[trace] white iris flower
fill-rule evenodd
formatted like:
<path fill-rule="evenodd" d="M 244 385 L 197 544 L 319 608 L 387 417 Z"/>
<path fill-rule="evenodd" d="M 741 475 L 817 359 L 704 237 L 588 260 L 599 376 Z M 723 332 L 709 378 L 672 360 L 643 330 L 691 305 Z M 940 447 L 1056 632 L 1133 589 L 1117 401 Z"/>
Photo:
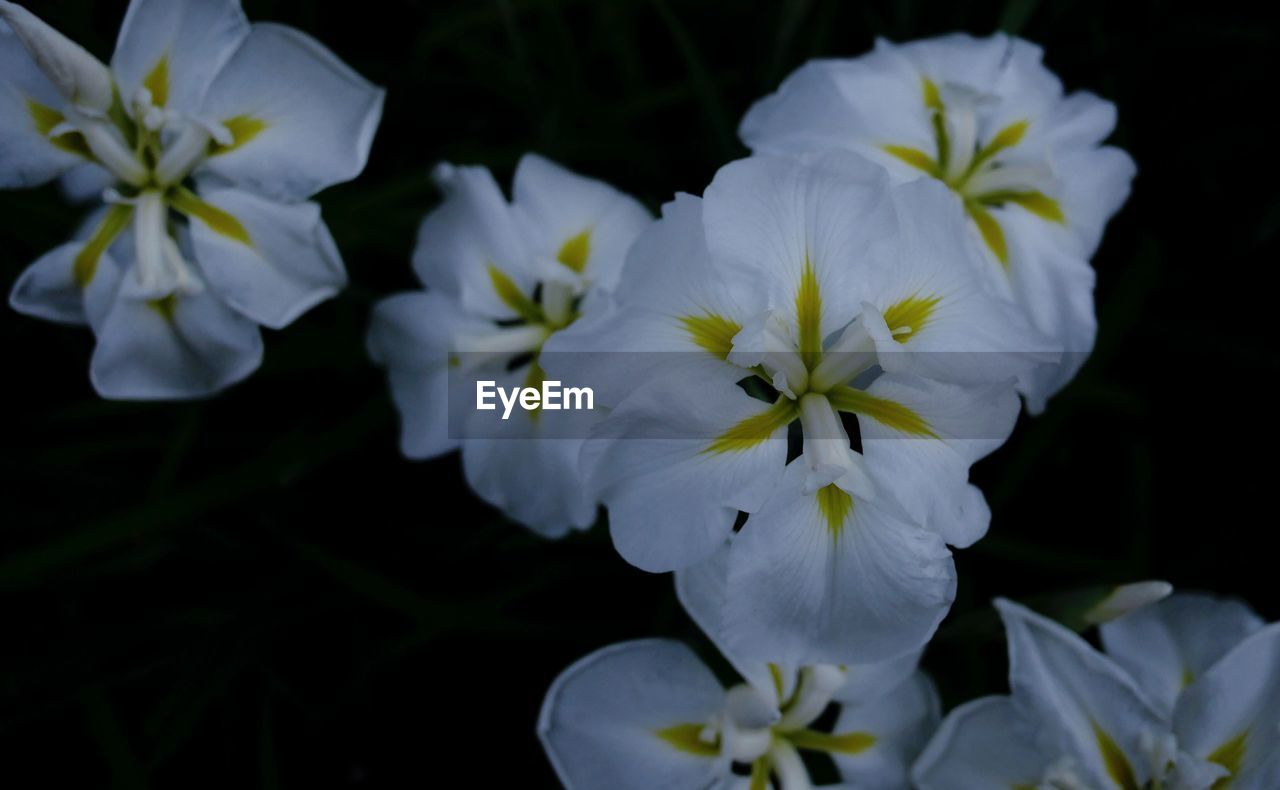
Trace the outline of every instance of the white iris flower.
<path fill-rule="evenodd" d="M 262 342 L 258 325 L 279 329 L 346 285 L 345 269 L 316 203 L 304 202 L 322 188 L 354 178 L 363 170 L 381 114 L 383 94 L 302 32 L 272 24 L 249 25 L 238 0 L 133 0 L 126 14 L 110 68 L 20 6 L 0 1 L 0 188 L 33 187 L 64 175 L 74 192 L 96 184 L 105 202 L 73 241 L 43 256 L 22 275 L 12 291 L 11 305 L 21 312 L 59 322 L 90 325 L 97 338 L 90 374 L 97 392 L 108 398 L 155 399 L 207 396 L 244 378 L 261 364 Z"/>
<path fill-rule="evenodd" d="M 899 45 L 880 40 L 871 53 L 855 59 L 813 61 L 790 76 L 776 93 L 756 103 L 739 129 L 743 139 L 755 152 L 790 153 L 835 148 L 855 150 L 881 161 L 898 181 L 929 176 L 945 184 L 967 214 L 971 240 L 988 262 L 986 273 L 1021 305 L 1028 319 L 1067 353 L 1059 366 L 1037 368 L 1021 385 L 1031 410 L 1040 411 L 1046 399 L 1068 382 L 1093 346 L 1097 326 L 1092 296 L 1096 277 L 1089 263 L 1107 221 L 1125 201 L 1136 168 L 1124 151 L 1099 145 L 1115 127 L 1115 106 L 1087 92 L 1064 96 L 1061 82 L 1041 64 L 1041 49 L 1027 42 L 1000 34 L 981 39 L 959 34 Z"/>

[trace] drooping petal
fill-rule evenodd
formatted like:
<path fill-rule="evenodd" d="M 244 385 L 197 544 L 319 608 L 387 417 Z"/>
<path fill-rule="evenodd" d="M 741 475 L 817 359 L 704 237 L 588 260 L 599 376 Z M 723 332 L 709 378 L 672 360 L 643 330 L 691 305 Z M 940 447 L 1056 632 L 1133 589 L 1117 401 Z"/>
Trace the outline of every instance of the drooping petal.
<path fill-rule="evenodd" d="M 20 313 L 60 323 L 98 325 L 113 304 L 121 273 L 120 260 L 132 260 L 131 244 L 126 243 L 130 211 L 127 207 L 113 206 L 92 213 L 75 234 L 76 241 L 65 244 L 47 253 L 26 269 L 15 283 L 10 295 L 10 305 Z"/>
<path fill-rule="evenodd" d="M 521 159 L 514 176 L 513 199 L 515 214 L 543 266 L 566 268 L 576 278 L 606 288 L 616 287 L 629 248 L 652 218 L 640 202 L 603 182 L 578 175 L 540 156 L 529 154 Z"/>
<path fill-rule="evenodd" d="M 597 788 L 697 790 L 731 778 L 728 760 L 721 758 L 715 736 L 705 740 L 702 731 L 724 705 L 724 691 L 713 675 L 684 644 L 667 640 L 646 640 L 617 644 L 588 655 L 564 671 L 549 689 L 538 720 L 538 734 L 562 783 L 571 790 L 593 790 Z"/>
<path fill-rule="evenodd" d="M 352 70 L 321 44 L 300 31 L 279 25 L 258 23 L 252 29 L 210 87 L 201 111 L 207 120 L 225 125 L 233 140 L 213 151 L 204 168 L 232 182 L 279 201 L 305 200 L 322 189 L 352 179 L 364 169 L 381 116 L 384 93 Z"/>
<path fill-rule="evenodd" d="M 832 731 L 837 737 L 854 733 L 866 735 L 869 739 L 850 739 L 857 747 L 829 751 L 843 779 L 856 787 L 868 790 L 895 790 L 907 786 L 910 766 L 938 725 L 940 718 L 940 702 L 932 682 L 925 674 L 917 672 L 907 680 L 872 700 L 861 703 L 844 703 Z"/>
<path fill-rule="evenodd" d="M 1162 601 L 1139 609 L 1121 618 L 1101 625 L 1100 635 L 1107 654 L 1128 671 L 1166 715 L 1171 714 L 1179 694 L 1230 650 L 1263 625 L 1263 621 L 1244 602 L 1200 593 L 1178 593 Z"/>
<path fill-rule="evenodd" d="M 1031 788 L 1037 786 L 1049 762 L 1037 750 L 1028 725 L 1021 721 L 1011 699 L 1003 695 L 978 699 L 960 706 L 949 713 L 916 762 L 910 775 L 918 790 L 971 790 L 975 788 Z"/>
<path fill-rule="evenodd" d="M 201 200 L 235 222 L 231 227 L 224 223 L 202 221 L 198 216 L 191 223 L 191 233 L 196 259 L 208 283 L 226 303 L 255 322 L 274 329 L 281 329 L 318 303 L 335 295 L 345 286 L 347 278 L 340 255 L 315 203 L 281 204 L 239 190 L 217 190 L 204 193 Z"/>
<path fill-rule="evenodd" d="M 198 113 L 210 85 L 251 31 L 239 0 L 132 0 L 121 27 L 112 64 L 121 99 L 129 107 L 140 90 L 145 88 L 155 106 L 181 113 Z M 264 74 L 263 81 L 274 78 Z"/>
<path fill-rule="evenodd" d="M 48 135 L 64 120 L 63 110 L 66 102 L 37 66 L 10 27 L 0 20 L 0 188 L 7 189 L 34 187 L 52 180 L 76 165 L 86 163 L 87 150 L 81 137 L 73 134 L 52 138 Z"/>
<path fill-rule="evenodd" d="M 918 649 L 930 638 L 954 597 L 955 575 L 950 553 L 938 534 L 905 521 L 877 500 L 867 501 L 825 488 L 813 494 L 803 493 L 809 465 L 803 455 L 790 464 L 766 505 L 749 519 L 731 546 L 724 640 L 732 650 L 745 657 L 795 664 L 846 664 L 887 660 Z"/>
<path fill-rule="evenodd" d="M 1129 675 L 1119 665 L 1095 650 L 1076 633 L 1011 601 L 999 599 L 995 602 L 1004 621 L 1009 644 L 1010 682 L 1016 704 L 1024 718 L 1037 724 L 1037 745 L 1043 754 L 1074 756 L 1081 776 L 1098 786 L 1137 790 L 1150 779 L 1151 767 L 1144 754 L 1143 740 L 1168 732 L 1168 724 Z"/>
<path fill-rule="evenodd" d="M 1231 650 L 1185 690 L 1178 700 L 1174 714 L 1174 728 L 1181 747 L 1196 756 L 1223 767 L 1230 772 L 1229 783 L 1224 785 L 1232 790 L 1263 790 L 1280 786 L 1280 622 L 1257 631 Z"/>
<path fill-rule="evenodd" d="M 103 398 L 131 400 L 185 399 L 207 397 L 245 378 L 260 366 L 264 347 L 258 327 L 251 321 L 232 310 L 207 290 L 201 294 L 150 302 L 138 296 L 135 277 L 125 277 L 109 312 L 95 329 L 97 341 L 91 364 L 91 378 L 95 388 Z"/>
<path fill-rule="evenodd" d="M 752 398 L 735 384 L 745 372 L 713 359 L 706 362 L 700 374 L 686 368 L 642 386 L 614 410 L 593 435 L 582 464 L 591 476 L 591 485 L 609 509 L 610 529 L 616 549 L 631 563 L 643 569 L 658 572 L 685 567 L 709 557 L 730 534 L 738 512 L 758 510 L 785 462 L 787 425 L 794 420 L 794 404 L 784 398 L 773 404 Z"/>

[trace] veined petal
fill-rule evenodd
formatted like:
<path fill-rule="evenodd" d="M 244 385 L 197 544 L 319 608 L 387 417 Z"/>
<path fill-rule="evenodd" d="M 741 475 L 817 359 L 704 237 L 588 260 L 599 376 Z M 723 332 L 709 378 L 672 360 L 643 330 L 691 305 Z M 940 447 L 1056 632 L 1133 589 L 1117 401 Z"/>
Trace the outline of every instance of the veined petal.
<path fill-rule="evenodd" d="M 1196 756 L 1226 768 L 1231 775 L 1214 786 L 1216 790 L 1260 790 L 1280 786 L 1280 623 L 1273 623 L 1256 632 L 1227 653 L 1184 691 L 1177 703 L 1173 719 L 1180 746 Z"/>
<path fill-rule="evenodd" d="M 861 733 L 865 735 L 866 748 L 829 751 L 843 779 L 856 787 L 871 790 L 896 790 L 909 784 L 908 776 L 911 765 L 940 721 L 940 702 L 932 682 L 924 673 L 917 672 L 907 680 L 874 699 L 863 703 L 845 703 L 833 728 L 834 735 Z"/>
<path fill-rule="evenodd" d="M 538 723 L 538 734 L 562 783 L 571 790 L 671 788 L 675 790 L 698 790 L 716 782 L 731 780 L 729 761 L 720 757 L 715 737 L 705 738 L 702 731 L 723 707 L 725 694 L 715 677 L 684 644 L 667 640 L 645 640 L 618 644 L 593 653 L 566 669 L 556 680 L 545 698 Z"/>
<path fill-rule="evenodd" d="M 37 66 L 17 37 L 5 22 L 0 21 L 0 189 L 35 187 L 52 180 L 76 165 L 85 163 L 83 140 L 77 135 L 64 135 L 54 138 L 48 136 L 64 118 L 62 110 L 66 102 Z"/>
<path fill-rule="evenodd" d="M 1037 750 L 1028 726 L 1022 722 L 1010 698 L 1005 696 L 991 696 L 968 702 L 949 713 L 916 762 L 911 773 L 912 782 L 921 790 L 970 790 L 981 787 L 1026 790 L 1037 787 L 1049 762 Z"/>
<path fill-rule="evenodd" d="M 751 517 L 731 545 L 724 638 L 730 649 L 745 657 L 790 664 L 844 664 L 886 660 L 916 650 L 928 640 L 947 611 L 954 595 L 955 573 L 949 552 L 938 535 L 902 520 L 879 503 L 852 498 L 835 516 L 835 530 L 830 505 L 820 502 L 821 493 L 804 494 L 808 465 L 803 455 L 790 464 L 766 505 Z"/>
<path fill-rule="evenodd" d="M 244 143 L 216 152 L 205 164 L 208 171 L 271 198 L 284 201 L 302 200 L 329 186 L 351 180 L 363 170 L 381 117 L 384 92 L 350 69 L 321 44 L 300 31 L 279 25 L 258 23 L 253 28 L 209 88 L 201 116 L 222 124 L 255 122 L 255 133 Z"/>
<path fill-rule="evenodd" d="M 1013 602 L 998 598 L 996 605 L 1003 618 L 1009 643 L 1010 679 L 1014 699 L 1027 720 L 1037 722 L 1037 744 L 1043 754 L 1070 755 L 1078 762 L 1080 775 L 1099 787 L 1139 790 L 1150 778 L 1151 767 L 1144 754 L 1142 739 L 1168 731 L 1167 724 L 1133 680 L 1116 664 L 1095 650 L 1076 633 Z"/>
<path fill-rule="evenodd" d="M 315 203 L 279 204 L 249 193 L 233 190 L 208 191 L 203 198 L 207 203 L 235 218 L 247 233 L 249 243 L 197 218 L 190 226 L 196 259 L 209 285 L 233 308 L 259 324 L 275 329 L 283 328 L 316 304 L 337 294 L 347 281 L 341 257 Z"/>
<path fill-rule="evenodd" d="M 1177 593 L 1169 598 L 1139 609 L 1119 619 L 1104 623 L 1100 628 L 1101 638 L 1107 654 L 1128 671 L 1166 715 L 1171 715 L 1178 696 L 1224 655 L 1263 625 L 1263 621 L 1243 602 L 1199 593 Z"/>
<path fill-rule="evenodd" d="M 184 113 L 198 113 L 209 86 L 249 33 L 250 26 L 238 0 L 132 0 L 121 27 L 112 63 L 121 99 L 127 105 L 133 102 L 139 90 L 145 88 L 155 106 Z"/>

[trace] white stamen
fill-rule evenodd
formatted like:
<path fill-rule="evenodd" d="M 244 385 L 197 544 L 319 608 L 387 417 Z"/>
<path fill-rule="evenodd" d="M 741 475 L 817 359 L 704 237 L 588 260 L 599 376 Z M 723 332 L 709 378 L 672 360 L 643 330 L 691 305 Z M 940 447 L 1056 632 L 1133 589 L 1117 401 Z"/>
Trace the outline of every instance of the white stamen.
<path fill-rule="evenodd" d="M 804 435 L 803 454 L 810 466 L 810 472 L 805 481 L 805 494 L 811 494 L 832 483 L 844 491 L 870 501 L 875 495 L 875 489 L 866 471 L 863 459 L 852 447 L 838 414 L 824 395 L 810 392 L 799 399 L 801 423 Z"/>
<path fill-rule="evenodd" d="M 114 174 L 118 179 L 134 186 L 142 186 L 148 183 L 150 174 L 129 149 L 118 130 L 107 122 L 82 117 L 78 127 L 88 146 L 100 163 Z"/>
<path fill-rule="evenodd" d="M 114 85 L 110 70 L 85 49 L 69 39 L 27 10 L 13 3 L 0 0 L 0 18 L 6 22 L 40 68 L 64 97 L 84 113 L 101 117 L 109 110 L 114 100 Z"/>
<path fill-rule="evenodd" d="M 774 772 L 779 780 L 781 790 L 810 790 L 813 786 L 804 763 L 795 747 L 789 742 L 783 739 L 778 739 L 770 751 Z"/>
<path fill-rule="evenodd" d="M 975 156 L 978 133 L 978 112 L 981 105 L 991 101 L 991 97 L 964 86 L 947 83 L 939 89 L 945 110 L 945 120 L 948 142 L 947 179 L 953 181 L 960 179 L 968 170 Z"/>
<path fill-rule="evenodd" d="M 572 308 L 575 295 L 573 286 L 565 282 L 552 281 L 543 281 L 541 299 L 543 309 L 548 321 L 554 326 L 566 326 L 572 318 Z"/>
<path fill-rule="evenodd" d="M 179 183 L 206 158 L 210 138 L 208 132 L 199 124 L 188 124 L 165 151 L 155 169 L 156 180 L 162 187 Z"/>
<path fill-rule="evenodd" d="M 784 730 L 792 730 L 806 727 L 819 717 L 830 703 L 835 692 L 845 684 L 847 672 L 834 665 L 815 665 L 802 669 L 796 696 L 785 712 L 777 728 Z"/>
<path fill-rule="evenodd" d="M 167 235 L 167 209 L 163 196 L 157 191 L 144 191 L 137 199 L 135 214 L 136 277 L 144 296 L 149 299 L 160 299 L 172 293 L 172 278 L 167 275 L 170 262 L 166 255 L 165 242 Z"/>
<path fill-rule="evenodd" d="M 1084 613 L 1084 620 L 1090 624 L 1101 624 L 1121 617 L 1133 611 L 1166 598 L 1173 590 L 1172 585 L 1164 581 L 1155 580 L 1132 583 L 1118 586 L 1108 595 Z"/>
<path fill-rule="evenodd" d="M 780 715 L 776 708 L 755 689 L 744 683 L 730 689 L 726 694 L 725 707 L 722 717 L 722 740 L 724 753 L 734 760 L 742 762 L 751 762 L 768 752 L 773 740 L 771 728 L 778 720 Z"/>
<path fill-rule="evenodd" d="M 809 386 L 809 373 L 797 350 L 797 345 L 782 316 L 776 310 L 760 314 L 746 323 L 734 337 L 727 361 L 744 368 L 750 368 L 759 365 L 768 373 L 774 386 L 788 397 L 796 400 Z"/>

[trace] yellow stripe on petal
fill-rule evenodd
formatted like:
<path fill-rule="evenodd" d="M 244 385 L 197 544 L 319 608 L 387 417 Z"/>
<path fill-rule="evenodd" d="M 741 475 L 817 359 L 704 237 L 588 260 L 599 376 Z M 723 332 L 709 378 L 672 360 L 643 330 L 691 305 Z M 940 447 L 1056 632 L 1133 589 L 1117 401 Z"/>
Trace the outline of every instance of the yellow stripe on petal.
<path fill-rule="evenodd" d="M 938 176 L 940 171 L 934 159 L 925 152 L 913 147 L 888 144 L 882 146 L 882 150 L 904 162 L 930 175 Z"/>
<path fill-rule="evenodd" d="M 714 439 L 704 452 L 721 454 L 725 453 L 746 451 L 766 441 L 778 430 L 790 424 L 797 416 L 795 403 L 787 398 L 781 398 L 767 410 L 752 416 L 736 424 Z"/>
<path fill-rule="evenodd" d="M 877 740 L 873 734 L 862 732 L 852 732 L 840 734 L 819 732 L 806 729 L 787 734 L 788 739 L 797 748 L 849 755 L 855 755 L 867 750 L 876 744 Z"/>
<path fill-rule="evenodd" d="M 972 202 L 968 202 L 965 207 L 977 226 L 985 242 L 1002 266 L 1008 268 L 1008 247 L 1003 231 L 997 220 L 989 212 Z"/>
<path fill-rule="evenodd" d="M 829 391 L 826 396 L 832 407 L 840 411 L 853 413 L 873 419 L 890 428 L 911 435 L 936 439 L 939 438 L 927 421 L 912 409 L 895 401 L 874 396 L 843 384 Z"/>
<path fill-rule="evenodd" d="M 126 205 L 111 205 L 101 222 L 80 252 L 76 255 L 73 264 L 73 280 L 80 289 L 87 288 L 95 276 L 99 260 L 121 232 L 128 226 L 133 213 L 133 207 Z"/>
<path fill-rule="evenodd" d="M 821 332 L 822 304 L 819 282 L 807 252 L 796 296 L 796 310 L 799 335 L 799 350 L 802 358 L 808 367 L 812 368 L 820 358 L 822 350 L 822 336 Z"/>
<path fill-rule="evenodd" d="M 702 757 L 717 757 L 720 753 L 720 746 L 718 737 L 714 742 L 709 743 L 702 740 L 700 736 L 706 725 L 691 723 L 684 723 L 661 729 L 654 732 L 657 736 L 670 745 L 680 751 Z"/>
<path fill-rule="evenodd" d="M 934 309 L 941 300 L 941 296 L 923 296 L 916 294 L 891 305 L 883 314 L 886 323 L 896 339 L 903 342 L 919 332 L 930 322 Z"/>
<path fill-rule="evenodd" d="M 853 508 L 852 496 L 832 483 L 822 488 L 815 493 L 819 509 L 833 538 L 838 538 Z"/>
<path fill-rule="evenodd" d="M 221 122 L 231 135 L 232 141 L 224 146 L 212 140 L 209 146 L 209 156 L 215 156 L 236 150 L 251 141 L 267 129 L 269 125 L 266 121 L 248 116 L 238 116 Z"/>
<path fill-rule="evenodd" d="M 167 52 L 157 63 L 152 70 L 144 80 L 142 85 L 151 93 L 151 100 L 154 105 L 161 108 L 165 107 L 169 98 L 169 60 Z"/>
<path fill-rule="evenodd" d="M 944 111 L 945 107 L 941 99 L 940 92 L 936 84 L 927 77 L 922 77 L 922 88 L 923 100 L 926 107 L 932 110 L 940 112 Z"/>
<path fill-rule="evenodd" d="M 733 339 L 741 329 L 740 325 L 734 321 L 714 313 L 707 312 L 699 316 L 681 316 L 678 320 L 695 344 L 723 359 L 732 351 Z"/>
<path fill-rule="evenodd" d="M 1059 202 L 1039 192 L 1025 192 L 996 193 L 992 196 L 984 196 L 980 199 L 984 202 L 990 201 L 999 203 L 1010 202 L 1017 204 L 1043 219 L 1060 224 L 1065 224 L 1065 217 Z"/>
<path fill-rule="evenodd" d="M 1229 776 L 1217 780 L 1210 790 L 1227 790 L 1231 785 L 1233 777 L 1237 775 L 1244 761 L 1249 730 L 1245 730 L 1227 741 L 1217 748 L 1208 756 L 1207 760 L 1221 766 L 1230 772 Z"/>
<path fill-rule="evenodd" d="M 573 271 L 580 274 L 584 271 L 590 254 L 591 244 L 591 230 L 585 230 L 566 241 L 558 252 L 557 261 Z"/>
<path fill-rule="evenodd" d="M 1124 790 L 1140 790 L 1133 769 L 1124 753 L 1110 736 L 1094 722 L 1092 728 L 1107 773 L 1116 784 Z"/>
<path fill-rule="evenodd" d="M 749 790 L 769 790 L 770 784 L 770 775 L 772 771 L 772 761 L 769 755 L 767 754 L 753 761 L 749 785 Z"/>
<path fill-rule="evenodd" d="M 770 662 L 767 666 L 772 682 L 774 686 L 777 698 L 781 701 L 784 693 L 784 680 L 781 668 L 777 664 Z"/>
<path fill-rule="evenodd" d="M 92 160 L 94 157 L 80 133 L 76 132 L 70 132 L 54 137 L 49 137 L 50 133 L 59 125 L 66 121 L 63 113 L 39 103 L 28 99 L 26 103 L 27 109 L 36 131 L 53 145 L 61 150 Z"/>
<path fill-rule="evenodd" d="M 204 201 L 196 194 L 185 188 L 179 188 L 170 194 L 170 204 L 175 210 L 191 218 L 200 220 L 212 231 L 247 246 L 253 247 L 253 240 L 248 231 L 235 216 L 215 206 Z"/>
<path fill-rule="evenodd" d="M 977 152 L 969 168 L 969 173 L 973 173 L 982 165 L 1001 151 L 1015 146 L 1022 141 L 1029 126 L 1029 121 L 1021 120 L 1004 127 L 981 149 Z"/>
<path fill-rule="evenodd" d="M 500 300 L 522 318 L 531 323 L 541 323 L 545 321 L 542 309 L 531 299 L 523 293 L 518 285 L 507 275 L 495 266 L 490 263 L 487 268 L 491 283 Z"/>
<path fill-rule="evenodd" d="M 160 299 L 148 301 L 147 306 L 161 316 L 165 320 L 170 323 L 174 323 L 178 296 L 171 294 Z"/>

